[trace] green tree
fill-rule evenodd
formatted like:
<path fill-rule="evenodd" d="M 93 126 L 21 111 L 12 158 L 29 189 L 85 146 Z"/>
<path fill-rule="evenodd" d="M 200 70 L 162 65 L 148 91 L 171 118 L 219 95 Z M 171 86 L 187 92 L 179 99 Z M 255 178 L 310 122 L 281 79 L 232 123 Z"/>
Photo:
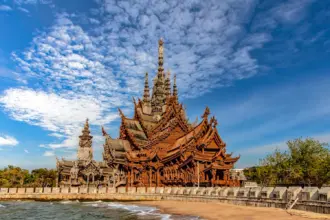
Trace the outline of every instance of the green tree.
<path fill-rule="evenodd" d="M 9 166 L 1 170 L 0 171 L 0 187 L 21 187 L 25 186 L 36 187 L 51 187 L 56 185 L 56 170 L 43 168 L 32 170 L 31 173 L 27 170 L 19 168 L 21 167 L 17 167 L 10 165 Z"/>
<path fill-rule="evenodd" d="M 318 141 L 310 138 L 303 140 L 299 138 L 291 141 L 287 141 L 288 150 L 282 153 L 278 148 L 272 153 L 268 155 L 259 162 L 259 166 L 245 169 L 245 174 L 248 180 L 255 181 L 262 185 L 277 185 L 281 184 L 288 185 L 298 185 L 302 184 L 307 185 L 322 186 L 322 185 L 330 182 L 330 153 L 327 144 Z"/>

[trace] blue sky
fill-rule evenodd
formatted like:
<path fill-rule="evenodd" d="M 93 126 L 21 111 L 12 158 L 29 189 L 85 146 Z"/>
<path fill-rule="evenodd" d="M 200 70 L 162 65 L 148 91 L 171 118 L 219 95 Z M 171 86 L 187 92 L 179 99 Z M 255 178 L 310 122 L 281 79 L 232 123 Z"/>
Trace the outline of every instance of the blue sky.
<path fill-rule="evenodd" d="M 330 2 L 325 0 L 263 0 L 157 1 L 69 0 L 0 0 L 0 167 L 12 164 L 31 169 L 39 167 L 55 168 L 55 156 L 75 159 L 79 136 L 85 119 L 89 117 L 94 141 L 95 159 L 101 160 L 103 139 L 100 128 L 103 124 L 112 137 L 118 137 L 119 120 L 117 108 L 122 108 L 127 115 L 132 115 L 132 97 L 140 97 L 143 89 L 143 77 L 147 70 L 152 78 L 157 70 L 157 42 L 161 36 L 165 42 L 165 68 L 176 74 L 180 99 L 186 106 L 188 116 L 192 122 L 201 116 L 206 106 L 210 107 L 212 113 L 218 120 L 218 129 L 222 138 L 227 144 L 227 151 L 242 156 L 236 167 L 241 168 L 257 164 L 259 159 L 276 148 L 285 149 L 287 140 L 302 137 L 313 137 L 325 142 L 330 142 L 330 24 Z"/>

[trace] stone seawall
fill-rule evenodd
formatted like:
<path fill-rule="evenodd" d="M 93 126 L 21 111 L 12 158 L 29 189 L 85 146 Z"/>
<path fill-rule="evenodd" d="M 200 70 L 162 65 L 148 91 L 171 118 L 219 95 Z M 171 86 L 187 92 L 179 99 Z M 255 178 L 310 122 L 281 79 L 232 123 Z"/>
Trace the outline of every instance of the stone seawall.
<path fill-rule="evenodd" d="M 295 209 L 320 213 L 326 214 L 330 214 L 330 190 L 320 189 L 312 187 L 310 188 L 291 187 L 287 188 L 281 187 L 249 187 L 225 187 L 221 188 L 173 187 L 149 187 L 151 188 L 142 187 L 134 188 L 136 187 L 100 188 L 91 187 L 71 188 L 67 187 L 63 188 L 0 188 L 0 200 L 24 200 L 26 199 L 44 201 L 57 200 L 101 200 L 124 201 L 170 200 L 191 201 L 214 202 L 220 202 L 238 205 L 264 207 L 285 208 L 289 202 L 298 199 L 298 201 L 293 208 Z"/>

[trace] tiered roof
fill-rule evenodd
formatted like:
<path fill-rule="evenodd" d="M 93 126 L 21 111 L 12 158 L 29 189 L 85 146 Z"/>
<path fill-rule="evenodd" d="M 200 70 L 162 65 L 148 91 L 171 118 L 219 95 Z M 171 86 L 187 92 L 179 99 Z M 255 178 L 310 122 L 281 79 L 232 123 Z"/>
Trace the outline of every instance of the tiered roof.
<path fill-rule="evenodd" d="M 192 160 L 204 162 L 210 162 L 204 169 L 206 170 L 212 168 L 221 169 L 230 169 L 239 158 L 226 153 L 226 145 L 221 138 L 216 127 L 218 121 L 212 116 L 209 120 L 210 111 L 207 106 L 199 124 L 193 126 L 187 120 L 185 111 L 182 104 L 178 100 L 178 92 L 176 84 L 176 76 L 174 75 L 173 91 L 171 91 L 170 73 L 165 76 L 163 66 L 163 41 L 159 40 L 159 46 L 158 71 L 154 81 L 154 85 L 151 98 L 150 95 L 148 77 L 148 73 L 146 73 L 143 100 L 134 101 L 134 118 L 127 118 L 120 109 L 119 111 L 121 118 L 120 135 L 119 139 L 113 139 L 104 132 L 106 139 L 104 156 L 106 160 L 121 163 L 157 161 L 164 164 L 176 158 L 182 161 L 181 165 L 183 165 L 188 161 Z"/>

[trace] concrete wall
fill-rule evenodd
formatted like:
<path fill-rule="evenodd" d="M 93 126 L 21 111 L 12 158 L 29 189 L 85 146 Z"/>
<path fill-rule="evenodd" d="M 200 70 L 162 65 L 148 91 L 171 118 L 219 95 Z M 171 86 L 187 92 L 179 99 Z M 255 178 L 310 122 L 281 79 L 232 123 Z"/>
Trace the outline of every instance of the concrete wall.
<path fill-rule="evenodd" d="M 88 189 L 88 193 L 96 194 L 98 191 L 99 190 L 95 187 L 89 187 Z"/>
<path fill-rule="evenodd" d="M 72 193 L 79 193 L 79 188 L 75 187 L 70 187 L 70 188 L 69 192 Z"/>
<path fill-rule="evenodd" d="M 8 192 L 8 188 L 0 188 L 0 194 L 7 194 Z"/>
<path fill-rule="evenodd" d="M 26 188 L 25 192 L 26 194 L 30 194 L 35 192 L 35 189 L 33 188 Z"/>
<path fill-rule="evenodd" d="M 79 189 L 79 193 L 85 194 L 88 193 L 88 188 L 86 187 L 82 187 L 80 188 Z"/>
<path fill-rule="evenodd" d="M 46 187 L 43 189 L 43 193 L 52 193 L 52 188 L 50 187 Z"/>
<path fill-rule="evenodd" d="M 60 193 L 63 193 L 61 194 L 65 193 L 69 193 L 69 188 L 68 187 L 64 187 L 60 189 Z"/>
<path fill-rule="evenodd" d="M 17 188 L 9 188 L 9 193 L 12 194 L 16 194 L 17 192 Z"/>
<path fill-rule="evenodd" d="M 18 188 L 17 191 L 18 194 L 25 194 L 26 190 L 26 188 Z"/>
<path fill-rule="evenodd" d="M 39 187 L 35 188 L 35 193 L 43 193 L 43 188 Z"/>
<path fill-rule="evenodd" d="M 113 194 L 117 193 L 117 189 L 112 187 L 111 188 L 107 188 L 107 193 L 112 194 Z"/>
<path fill-rule="evenodd" d="M 261 188 L 255 187 L 224 187 L 208 188 L 200 187 L 156 187 L 128 187 L 110 188 L 104 187 L 100 188 L 92 187 L 87 188 L 85 187 L 78 188 L 74 187 L 52 188 L 47 187 L 43 188 L 0 188 L 0 200 L 7 199 L 36 199 L 41 200 L 64 199 L 119 200 L 159 200 L 163 199 L 168 200 L 197 201 L 215 201 L 240 205 L 267 207 L 285 208 L 289 198 L 293 199 L 300 198 L 294 208 L 295 209 L 330 214 L 330 188 L 308 188 L 302 189 L 298 187 L 294 187 L 286 188 L 282 187 L 278 188 L 268 187 Z M 278 197 L 271 196 L 277 192 L 280 192 Z"/>
<path fill-rule="evenodd" d="M 53 187 L 52 189 L 52 193 L 60 193 L 60 188 L 56 187 Z"/>
<path fill-rule="evenodd" d="M 98 193 L 103 194 L 103 193 L 107 193 L 107 188 L 105 187 L 100 188 L 98 189 Z"/>

